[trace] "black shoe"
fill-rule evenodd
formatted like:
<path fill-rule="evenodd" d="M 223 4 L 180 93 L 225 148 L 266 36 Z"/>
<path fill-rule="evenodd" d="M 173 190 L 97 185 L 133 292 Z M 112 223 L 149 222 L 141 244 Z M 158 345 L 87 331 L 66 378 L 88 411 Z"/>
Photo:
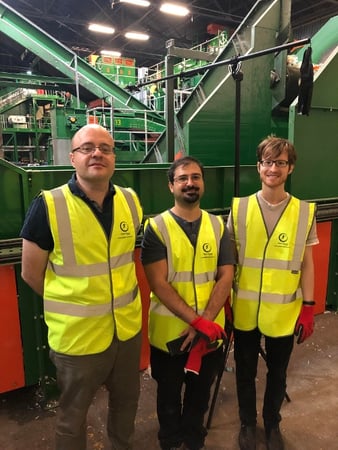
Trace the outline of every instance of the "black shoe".
<path fill-rule="evenodd" d="M 241 450 L 255 450 L 256 448 L 256 426 L 250 426 L 242 425 L 240 431 L 238 438 L 239 446 Z"/>
<path fill-rule="evenodd" d="M 282 436 L 278 425 L 277 427 L 273 428 L 270 430 L 266 431 L 267 449 L 270 450 L 284 450 L 284 444 Z"/>

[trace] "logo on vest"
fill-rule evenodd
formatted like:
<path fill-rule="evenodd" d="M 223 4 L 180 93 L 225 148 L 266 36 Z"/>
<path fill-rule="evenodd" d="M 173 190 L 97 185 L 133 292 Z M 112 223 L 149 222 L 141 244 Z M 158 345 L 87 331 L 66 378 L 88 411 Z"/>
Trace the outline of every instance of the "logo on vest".
<path fill-rule="evenodd" d="M 129 228 L 129 226 L 127 222 L 123 221 L 121 222 L 120 223 L 120 228 L 122 232 L 128 232 Z"/>
<path fill-rule="evenodd" d="M 119 239 L 123 239 L 128 238 L 132 235 L 131 234 L 129 231 L 129 224 L 125 221 L 121 221 L 119 227 L 122 232 L 119 237 Z"/>
<path fill-rule="evenodd" d="M 287 242 L 288 238 L 289 237 L 285 234 L 287 233 L 281 233 L 278 238 L 280 242 L 284 243 Z"/>
<path fill-rule="evenodd" d="M 289 246 L 288 241 L 288 235 L 285 233 L 280 233 L 278 236 L 278 240 L 276 246 L 279 247 L 287 247 Z"/>
<path fill-rule="evenodd" d="M 203 253 L 203 257 L 206 258 L 212 258 L 213 256 L 212 248 L 210 244 L 211 243 L 205 243 L 202 245 Z"/>

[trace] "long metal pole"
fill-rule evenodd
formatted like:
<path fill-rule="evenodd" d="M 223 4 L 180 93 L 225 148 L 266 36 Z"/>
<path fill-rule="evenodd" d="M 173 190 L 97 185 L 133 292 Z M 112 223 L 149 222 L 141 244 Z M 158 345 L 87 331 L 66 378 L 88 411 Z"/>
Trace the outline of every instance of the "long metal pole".
<path fill-rule="evenodd" d="M 243 79 L 243 74 L 241 70 L 241 64 L 239 63 L 232 66 L 232 75 L 236 83 L 235 108 L 235 135 L 234 139 L 235 147 L 235 151 L 234 182 L 234 194 L 236 197 L 239 196 L 240 184 L 240 137 L 241 115 L 241 83 Z"/>
<path fill-rule="evenodd" d="M 311 38 L 306 38 L 301 40 L 300 40 L 263 50 L 245 55 L 241 56 L 239 55 L 223 61 L 219 61 L 211 64 L 200 67 L 197 69 L 193 69 L 170 75 L 164 77 L 156 80 L 158 82 L 169 80 L 176 78 L 193 76 L 197 74 L 202 74 L 206 71 L 213 68 L 225 65 L 233 65 L 243 61 L 266 55 L 272 53 L 278 53 L 285 50 L 295 47 L 301 46 L 307 44 L 311 42 Z M 141 87 L 151 84 L 154 82 L 153 80 L 128 86 L 126 89 L 131 90 L 137 90 Z"/>
<path fill-rule="evenodd" d="M 174 80 L 172 75 L 173 73 L 173 57 L 167 55 L 165 59 L 165 70 L 168 75 L 166 78 L 165 112 L 166 132 L 166 144 L 168 157 L 168 161 L 170 162 L 174 161 L 175 150 L 174 147 L 175 143 L 174 138 L 174 126 L 175 128 L 174 119 Z"/>

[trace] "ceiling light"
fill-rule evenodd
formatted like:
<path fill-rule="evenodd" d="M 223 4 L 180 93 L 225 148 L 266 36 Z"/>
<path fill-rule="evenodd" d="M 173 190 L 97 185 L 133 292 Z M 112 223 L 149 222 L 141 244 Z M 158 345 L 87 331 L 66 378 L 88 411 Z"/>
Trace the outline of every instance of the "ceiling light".
<path fill-rule="evenodd" d="M 146 0 L 120 0 L 120 3 L 127 3 L 132 4 L 136 6 L 148 7 L 150 5 L 150 1 Z"/>
<path fill-rule="evenodd" d="M 115 31 L 115 29 L 111 27 L 107 26 L 100 25 L 98 24 L 90 24 L 88 28 L 89 30 L 102 33 L 109 34 L 113 34 Z"/>
<path fill-rule="evenodd" d="M 101 50 L 100 53 L 102 55 L 112 56 L 119 57 L 121 56 L 121 52 L 117 51 L 109 50 Z"/>
<path fill-rule="evenodd" d="M 185 6 L 175 3 L 163 3 L 160 8 L 160 11 L 170 14 L 180 16 L 185 16 L 189 14 L 190 12 Z"/>
<path fill-rule="evenodd" d="M 125 32 L 125 37 L 129 39 L 139 40 L 143 40 L 144 41 L 149 39 L 149 35 L 143 33 L 135 32 L 127 32 L 126 34 Z"/>

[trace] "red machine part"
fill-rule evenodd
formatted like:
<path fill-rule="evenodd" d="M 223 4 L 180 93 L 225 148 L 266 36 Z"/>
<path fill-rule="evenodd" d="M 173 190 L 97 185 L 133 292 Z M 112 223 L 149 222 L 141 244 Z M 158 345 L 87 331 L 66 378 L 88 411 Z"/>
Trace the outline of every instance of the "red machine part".
<path fill-rule="evenodd" d="M 20 324 L 15 276 L 15 271 L 12 265 L 0 266 L 0 301 L 1 305 L 0 324 L 0 393 L 17 389 L 24 386 L 25 382 Z"/>
<path fill-rule="evenodd" d="M 317 224 L 317 235 L 318 233 L 319 244 L 313 247 L 314 264 L 315 272 L 315 281 L 314 300 L 316 301 L 315 314 L 319 314 L 325 312 L 326 304 L 327 290 L 329 266 L 331 238 L 331 222 L 321 222 Z"/>

